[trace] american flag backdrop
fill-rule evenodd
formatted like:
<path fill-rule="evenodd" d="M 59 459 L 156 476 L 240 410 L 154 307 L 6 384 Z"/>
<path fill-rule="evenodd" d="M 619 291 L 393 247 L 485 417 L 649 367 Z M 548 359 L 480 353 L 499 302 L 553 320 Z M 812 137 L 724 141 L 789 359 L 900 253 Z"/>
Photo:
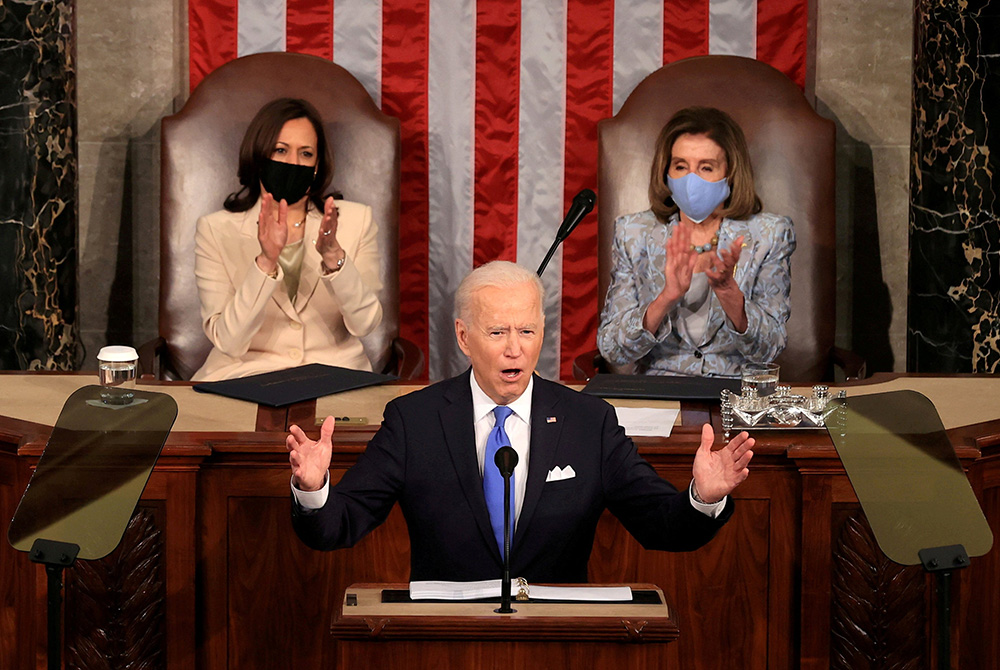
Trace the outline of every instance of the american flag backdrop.
<path fill-rule="evenodd" d="M 401 334 L 425 349 L 431 380 L 458 374 L 468 365 L 454 342 L 451 300 L 459 281 L 470 269 L 492 259 L 513 260 L 533 269 L 539 265 L 573 196 L 584 187 L 596 188 L 597 121 L 613 116 L 638 82 L 665 63 L 696 55 L 733 54 L 761 59 L 804 86 L 808 33 L 807 0 L 188 0 L 191 89 L 211 71 L 236 57 L 267 51 L 300 52 L 331 59 L 357 76 L 384 112 L 401 120 L 402 144 L 400 242 Z M 573 357 L 596 347 L 597 309 L 596 215 L 591 214 L 574 232 L 546 268 L 546 336 L 538 371 L 550 378 L 570 378 Z"/>

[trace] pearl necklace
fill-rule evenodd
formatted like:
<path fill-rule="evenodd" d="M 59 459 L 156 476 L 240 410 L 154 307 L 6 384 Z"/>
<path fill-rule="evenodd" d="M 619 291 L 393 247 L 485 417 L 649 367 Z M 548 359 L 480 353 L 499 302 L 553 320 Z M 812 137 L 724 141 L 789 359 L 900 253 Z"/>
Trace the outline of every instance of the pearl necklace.
<path fill-rule="evenodd" d="M 708 243 L 701 245 L 691 245 L 691 250 L 699 254 L 701 254 L 712 250 L 719 242 L 719 238 L 716 233 Z"/>

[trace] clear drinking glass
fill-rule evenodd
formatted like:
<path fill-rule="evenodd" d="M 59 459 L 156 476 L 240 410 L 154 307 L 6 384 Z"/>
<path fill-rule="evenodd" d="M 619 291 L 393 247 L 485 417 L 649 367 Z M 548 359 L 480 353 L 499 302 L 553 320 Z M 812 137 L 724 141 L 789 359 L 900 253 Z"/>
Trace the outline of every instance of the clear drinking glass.
<path fill-rule="evenodd" d="M 133 400 L 137 374 L 138 354 L 134 348 L 127 346 L 106 346 L 101 349 L 98 355 L 100 384 L 103 388 L 101 392 L 101 400 L 107 404 L 122 405 L 129 404 Z"/>
<path fill-rule="evenodd" d="M 772 363 L 749 363 L 743 367 L 741 375 L 741 394 L 745 396 L 748 389 L 756 390 L 758 397 L 765 397 L 774 393 L 777 387 L 779 379 L 779 365 Z"/>

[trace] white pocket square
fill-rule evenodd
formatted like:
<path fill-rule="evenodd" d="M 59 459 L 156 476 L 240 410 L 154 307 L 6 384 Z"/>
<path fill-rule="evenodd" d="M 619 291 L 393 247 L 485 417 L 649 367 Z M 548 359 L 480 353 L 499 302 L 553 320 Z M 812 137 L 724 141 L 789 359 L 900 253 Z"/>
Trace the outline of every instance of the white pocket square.
<path fill-rule="evenodd" d="M 577 475 L 571 465 L 567 465 L 565 468 L 555 467 L 547 473 L 546 482 L 551 482 L 572 479 Z"/>

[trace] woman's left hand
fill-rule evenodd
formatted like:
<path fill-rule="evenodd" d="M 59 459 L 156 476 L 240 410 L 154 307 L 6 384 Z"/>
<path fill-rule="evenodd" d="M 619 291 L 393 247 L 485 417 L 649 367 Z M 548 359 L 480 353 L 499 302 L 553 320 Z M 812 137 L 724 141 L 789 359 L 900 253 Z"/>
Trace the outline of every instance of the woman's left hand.
<path fill-rule="evenodd" d="M 329 270 L 336 270 L 346 253 L 337 240 L 338 216 L 338 210 L 334 203 L 333 196 L 325 200 L 324 215 L 317 234 L 316 249 L 321 254 L 325 268 Z"/>
<path fill-rule="evenodd" d="M 740 257 L 743 244 L 744 237 L 740 236 L 726 249 L 719 248 L 718 255 L 712 254 L 711 259 L 711 265 L 703 271 L 711 288 L 738 333 L 745 333 L 748 325 L 745 308 L 745 298 L 735 279 L 735 269 Z"/>
<path fill-rule="evenodd" d="M 720 248 L 717 255 L 712 253 L 709 267 L 704 270 L 710 285 L 714 291 L 725 290 L 739 290 L 734 278 L 735 268 L 739 260 L 743 244 L 744 237 L 740 236 L 726 249 Z"/>

